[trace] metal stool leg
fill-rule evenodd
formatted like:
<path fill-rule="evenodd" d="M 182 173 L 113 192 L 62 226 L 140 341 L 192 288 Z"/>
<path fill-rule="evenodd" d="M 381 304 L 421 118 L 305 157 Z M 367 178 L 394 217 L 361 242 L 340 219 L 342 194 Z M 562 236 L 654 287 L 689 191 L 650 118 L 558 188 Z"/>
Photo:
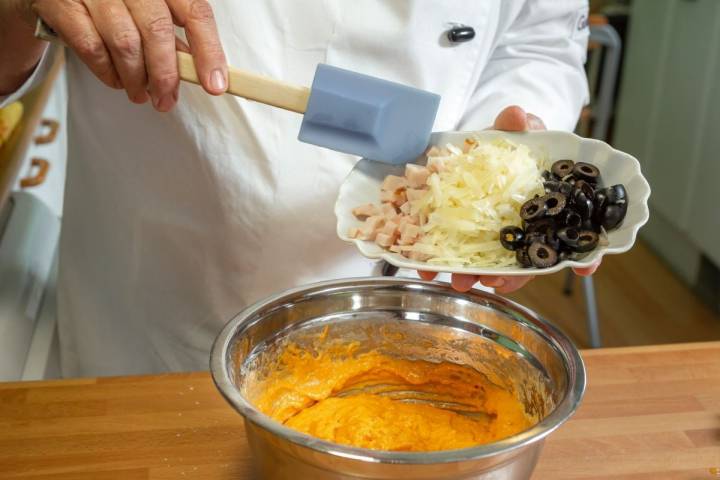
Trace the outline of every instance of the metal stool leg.
<path fill-rule="evenodd" d="M 582 277 L 582 281 L 585 299 L 587 314 L 586 320 L 590 341 L 591 348 L 599 348 L 601 343 L 598 314 L 593 280 L 592 276 Z"/>
<path fill-rule="evenodd" d="M 563 293 L 567 296 L 572 295 L 574 287 L 575 274 L 572 270 L 568 269 L 566 272 L 565 282 L 563 288 Z"/>

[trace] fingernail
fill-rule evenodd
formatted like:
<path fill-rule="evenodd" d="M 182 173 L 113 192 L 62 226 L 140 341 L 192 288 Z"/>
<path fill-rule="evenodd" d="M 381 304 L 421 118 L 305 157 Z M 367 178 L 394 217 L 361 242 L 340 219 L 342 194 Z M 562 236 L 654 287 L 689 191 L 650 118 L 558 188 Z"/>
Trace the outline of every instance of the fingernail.
<path fill-rule="evenodd" d="M 172 94 L 171 94 L 160 97 L 158 101 L 154 104 L 156 109 L 162 112 L 166 112 L 170 110 L 174 104 L 174 100 Z"/>
<path fill-rule="evenodd" d="M 211 73 L 210 82 L 212 89 L 218 91 L 225 91 L 227 87 L 224 73 L 221 69 L 216 69 Z"/>

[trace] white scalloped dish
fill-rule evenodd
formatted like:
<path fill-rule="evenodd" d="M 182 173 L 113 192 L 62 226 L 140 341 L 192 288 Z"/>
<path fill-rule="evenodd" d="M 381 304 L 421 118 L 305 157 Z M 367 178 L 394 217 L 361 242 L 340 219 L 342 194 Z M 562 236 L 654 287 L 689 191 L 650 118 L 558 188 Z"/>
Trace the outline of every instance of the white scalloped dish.
<path fill-rule="evenodd" d="M 461 147 L 466 138 L 473 136 L 482 141 L 491 141 L 499 137 L 506 138 L 515 143 L 527 145 L 533 153 L 551 161 L 566 158 L 593 164 L 600 169 L 603 185 L 625 184 L 629 201 L 626 217 L 618 228 L 607 233 L 607 245 L 598 246 L 581 260 L 565 260 L 549 268 L 523 268 L 519 264 L 515 266 L 487 268 L 454 266 L 434 264 L 412 260 L 369 241 L 350 238 L 348 234 L 352 227 L 360 227 L 362 223 L 352 213 L 353 208 L 370 203 L 379 204 L 381 182 L 388 175 L 403 175 L 405 165 L 390 165 L 363 159 L 359 161 L 340 187 L 335 209 L 337 220 L 337 233 L 340 239 L 354 243 L 362 255 L 372 259 L 382 259 L 400 268 L 479 275 L 523 275 L 550 274 L 567 267 L 588 267 L 599 261 L 604 255 L 624 253 L 633 246 L 639 230 L 649 219 L 648 199 L 650 194 L 650 186 L 641 173 L 640 164 L 633 156 L 615 149 L 602 141 L 580 137 L 572 133 L 556 131 L 512 132 L 481 131 L 477 132 L 438 132 L 431 136 L 430 145 L 444 146 L 449 143 Z M 426 160 L 424 156 L 413 163 L 424 164 Z"/>

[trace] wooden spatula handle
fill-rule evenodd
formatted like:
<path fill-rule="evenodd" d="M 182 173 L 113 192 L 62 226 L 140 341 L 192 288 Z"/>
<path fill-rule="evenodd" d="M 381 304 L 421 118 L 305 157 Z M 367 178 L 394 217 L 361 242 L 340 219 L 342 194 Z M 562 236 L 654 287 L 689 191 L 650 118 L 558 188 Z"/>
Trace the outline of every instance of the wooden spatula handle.
<path fill-rule="evenodd" d="M 267 77 L 229 67 L 228 80 L 228 93 L 248 99 L 303 114 L 306 110 L 310 92 L 309 88 L 289 84 Z M 184 52 L 177 52 L 179 73 L 182 80 L 198 84 L 200 84 L 192 56 Z"/>

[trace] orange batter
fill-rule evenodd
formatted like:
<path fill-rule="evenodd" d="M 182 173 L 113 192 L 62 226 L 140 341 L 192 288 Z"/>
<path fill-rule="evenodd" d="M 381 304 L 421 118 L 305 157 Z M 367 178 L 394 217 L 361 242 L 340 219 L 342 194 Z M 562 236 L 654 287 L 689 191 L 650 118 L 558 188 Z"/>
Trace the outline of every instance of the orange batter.
<path fill-rule="evenodd" d="M 399 359 L 376 352 L 353 354 L 358 345 L 345 344 L 314 355 L 292 344 L 284 350 L 274 371 L 257 386 L 254 404 L 259 410 L 290 427 L 313 436 L 337 443 L 379 450 L 426 451 L 463 448 L 495 441 L 523 431 L 537 421 L 527 415 L 522 404 L 515 395 L 490 383 L 485 376 L 471 368 L 449 363 L 437 363 Z"/>

